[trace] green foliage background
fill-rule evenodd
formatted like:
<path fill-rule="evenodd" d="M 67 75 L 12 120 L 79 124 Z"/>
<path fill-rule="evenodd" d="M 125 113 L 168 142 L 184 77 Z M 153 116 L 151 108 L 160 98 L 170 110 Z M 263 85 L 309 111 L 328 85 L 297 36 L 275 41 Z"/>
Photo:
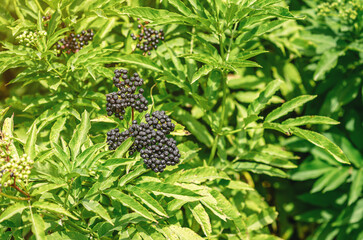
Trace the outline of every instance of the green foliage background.
<path fill-rule="evenodd" d="M 337 1 L 219 0 L 118 1 L 112 0 L 5 0 L 0 9 L 0 120 L 2 131 L 13 138 L 11 149 L 14 156 L 26 153 L 35 161 L 29 181 L 20 186 L 31 196 L 26 196 L 12 188 L 0 188 L 0 239 L 282 239 L 363 239 L 363 147 L 360 140 L 363 133 L 363 90 L 362 83 L 363 67 L 363 7 L 360 1 Z M 128 157 L 127 150 L 132 142 L 126 141 L 117 151 L 106 151 L 105 132 L 114 127 L 126 128 L 131 119 L 130 112 L 126 112 L 126 120 L 121 122 L 105 115 L 105 94 L 113 90 L 112 79 L 115 68 L 135 70 L 146 80 L 145 93 L 154 110 L 166 110 L 177 123 L 176 136 L 182 156 L 180 165 L 166 168 L 163 174 L 156 174 L 145 168 L 139 155 L 134 158 Z M 149 58 L 133 51 L 135 45 L 129 36 L 135 31 L 138 17 L 165 31 L 166 39 Z M 70 28 L 78 32 L 91 27 L 96 35 L 90 45 L 75 54 L 58 56 L 53 46 Z M 30 47 L 22 46 L 15 38 L 26 30 L 47 31 L 47 36 Z M 49 13 L 53 15 L 47 26 L 42 23 L 42 16 Z M 66 22 L 66 29 L 58 28 L 61 22 Z"/>

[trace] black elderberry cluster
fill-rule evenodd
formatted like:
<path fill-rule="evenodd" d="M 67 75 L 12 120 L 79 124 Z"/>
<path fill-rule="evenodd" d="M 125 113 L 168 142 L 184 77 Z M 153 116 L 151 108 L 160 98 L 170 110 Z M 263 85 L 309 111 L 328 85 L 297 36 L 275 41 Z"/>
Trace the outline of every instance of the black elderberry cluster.
<path fill-rule="evenodd" d="M 129 155 L 132 156 L 136 151 L 140 152 L 142 158 L 146 166 L 156 172 L 163 172 L 167 165 L 174 165 L 179 163 L 180 154 L 175 141 L 172 137 L 168 138 L 167 135 L 174 131 L 175 127 L 170 118 L 166 115 L 164 111 L 156 111 L 151 114 L 145 114 L 145 122 L 138 124 L 136 120 L 133 121 L 131 126 L 125 132 L 120 132 L 118 128 L 110 130 L 107 134 L 107 142 L 110 150 L 114 150 L 122 144 L 127 138 L 132 137 L 135 139 L 129 150 Z"/>
<path fill-rule="evenodd" d="M 90 29 L 87 30 L 87 31 L 83 30 L 80 34 L 76 34 L 73 32 L 69 33 L 69 35 L 62 39 L 58 41 L 56 47 L 60 52 L 65 51 L 69 54 L 72 52 L 75 53 L 82 49 L 82 48 L 90 43 L 88 42 L 93 40 L 94 32 Z"/>
<path fill-rule="evenodd" d="M 132 33 L 131 34 L 132 39 L 136 41 L 137 40 L 138 42 L 136 47 L 142 51 L 146 54 L 151 55 L 151 54 L 150 50 L 157 49 L 158 45 L 160 41 L 164 40 L 164 34 L 163 29 L 157 30 L 151 28 L 147 28 L 145 25 L 149 22 L 145 22 L 144 25 L 140 24 L 139 23 L 138 27 L 141 31 L 140 33 L 135 35 L 136 34 Z"/>
<path fill-rule="evenodd" d="M 119 70 L 116 69 L 114 73 L 115 73 L 115 77 L 113 77 L 113 82 L 115 86 L 119 89 L 119 91 L 110 93 L 106 95 L 107 104 L 106 105 L 106 109 L 108 116 L 112 116 L 113 114 L 122 121 L 124 118 L 125 110 L 127 107 L 131 107 L 137 111 L 142 112 L 148 109 L 148 100 L 143 96 L 144 90 L 143 88 L 139 88 L 137 93 L 135 93 L 138 87 L 143 86 L 143 79 L 136 73 L 129 75 L 127 70 L 123 69 Z"/>

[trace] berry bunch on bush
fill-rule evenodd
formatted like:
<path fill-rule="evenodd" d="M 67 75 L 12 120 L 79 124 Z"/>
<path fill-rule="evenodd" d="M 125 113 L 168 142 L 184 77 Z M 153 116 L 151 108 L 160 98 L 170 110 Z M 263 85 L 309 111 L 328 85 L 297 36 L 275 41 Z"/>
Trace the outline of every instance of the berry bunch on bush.
<path fill-rule="evenodd" d="M 33 163 L 33 161 L 25 154 L 20 158 L 12 156 L 10 149 L 11 140 L 6 136 L 2 133 L 0 133 L 1 138 L 0 141 L 0 182 L 3 182 L 3 186 L 6 187 L 18 182 L 26 181 L 28 178 L 30 173 L 30 169 Z M 0 186 L 1 188 L 1 183 Z"/>
<path fill-rule="evenodd" d="M 15 38 L 21 43 L 28 47 L 28 46 L 33 45 L 35 45 L 39 39 L 45 37 L 47 34 L 47 32 L 42 30 L 42 31 L 37 32 L 29 31 L 25 31 L 20 35 Z"/>
<path fill-rule="evenodd" d="M 76 34 L 73 32 L 69 33 L 69 35 L 62 39 L 57 42 L 56 47 L 58 51 L 59 49 L 59 55 L 62 51 L 66 51 L 68 55 L 72 52 L 75 53 L 82 49 L 82 48 L 90 43 L 88 42 L 93 40 L 94 32 L 90 29 L 89 28 L 87 31 L 83 30 L 80 34 Z"/>
<path fill-rule="evenodd" d="M 119 70 L 116 69 L 114 72 L 116 77 L 113 77 L 113 82 L 115 86 L 119 89 L 119 91 L 110 93 L 106 95 L 107 104 L 106 105 L 106 109 L 108 116 L 112 116 L 113 114 L 122 121 L 124 118 L 125 110 L 127 107 L 131 107 L 137 111 L 142 112 L 148 109 L 148 103 L 147 99 L 143 96 L 144 88 L 139 88 L 137 94 L 136 92 L 137 88 L 143 85 L 143 80 L 136 72 L 129 76 L 128 70 L 123 69 Z"/>
<path fill-rule="evenodd" d="M 138 41 L 136 47 L 142 51 L 146 54 L 151 55 L 151 54 L 150 50 L 157 49 L 159 43 L 163 40 L 164 40 L 164 34 L 163 29 L 157 30 L 150 28 L 145 27 L 149 23 L 147 22 L 143 23 L 145 24 L 139 24 L 138 27 L 141 31 L 137 34 L 131 33 L 131 36 L 133 40 Z"/>
<path fill-rule="evenodd" d="M 130 137 L 135 139 L 129 150 L 129 155 L 132 156 L 136 151 L 140 152 L 142 158 L 146 166 L 156 172 L 163 172 L 167 165 L 174 165 L 179 163 L 180 154 L 175 141 L 172 137 L 166 137 L 175 129 L 175 125 L 172 123 L 170 118 L 166 115 L 164 111 L 156 111 L 151 114 L 145 114 L 145 122 L 138 124 L 136 120 L 134 120 L 129 128 L 123 132 L 120 132 L 118 128 L 110 130 L 107 134 L 107 142 L 110 150 L 114 150 L 121 145 L 124 141 Z"/>

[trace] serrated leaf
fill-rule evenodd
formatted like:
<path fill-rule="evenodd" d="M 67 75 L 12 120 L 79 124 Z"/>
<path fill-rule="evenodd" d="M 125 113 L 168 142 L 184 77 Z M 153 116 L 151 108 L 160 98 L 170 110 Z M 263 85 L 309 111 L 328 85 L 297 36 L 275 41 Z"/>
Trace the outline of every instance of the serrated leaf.
<path fill-rule="evenodd" d="M 350 163 L 348 159 L 343 152 L 337 145 L 332 142 L 327 138 L 321 134 L 311 131 L 302 129 L 295 127 L 291 127 L 291 129 L 292 133 L 298 136 L 307 140 L 315 145 L 324 149 L 328 152 L 339 162 L 347 164 L 351 164 Z"/>
<path fill-rule="evenodd" d="M 65 187 L 68 185 L 66 184 L 49 184 L 48 182 L 48 184 L 38 187 L 33 190 L 31 194 L 32 196 L 41 195 L 46 192 L 56 189 L 60 188 Z"/>
<path fill-rule="evenodd" d="M 95 156 L 95 154 L 107 144 L 104 143 L 101 143 L 94 145 L 86 149 L 80 154 L 76 157 L 75 161 L 75 165 L 76 167 L 80 166 L 83 167 L 85 166 L 87 162 L 92 162 L 92 160 Z"/>
<path fill-rule="evenodd" d="M 270 122 L 271 122 L 281 117 L 286 115 L 288 113 L 310 101 L 317 97 L 315 96 L 306 95 L 302 95 L 302 96 L 297 97 L 283 104 L 279 107 L 274 110 L 266 116 L 265 121 Z"/>
<path fill-rule="evenodd" d="M 314 73 L 314 79 L 315 81 L 319 79 L 321 77 L 325 75 L 325 73 L 329 71 L 336 66 L 339 57 L 344 54 L 344 51 L 337 51 L 336 49 L 332 49 L 330 50 L 325 52 L 320 59 L 316 67 L 316 69 Z"/>
<path fill-rule="evenodd" d="M 58 142 L 60 134 L 64 127 L 67 120 L 68 119 L 64 118 L 61 117 L 57 119 L 57 120 L 54 124 L 51 129 L 49 138 L 51 142 L 59 143 Z"/>
<path fill-rule="evenodd" d="M 212 65 L 205 65 L 203 66 L 194 73 L 191 83 L 192 84 L 198 80 L 203 76 L 208 75 L 214 68 L 214 66 Z"/>
<path fill-rule="evenodd" d="M 128 195 L 127 195 L 120 191 L 113 189 L 107 193 L 107 195 L 115 199 L 125 206 L 129 208 L 130 208 L 144 217 L 152 221 L 157 222 L 155 219 L 148 210 L 144 207 L 138 202 Z"/>
<path fill-rule="evenodd" d="M 38 240 L 44 240 L 46 239 L 45 234 L 45 224 L 41 216 L 37 214 L 31 214 L 32 228 L 32 232 L 36 238 Z"/>
<path fill-rule="evenodd" d="M 120 178 L 119 185 L 121 187 L 125 186 L 125 184 L 126 184 L 137 177 L 150 170 L 146 168 L 145 169 L 144 165 L 139 165 L 132 171 L 126 174 Z"/>
<path fill-rule="evenodd" d="M 142 190 L 142 189 L 135 186 L 129 185 L 127 187 L 127 191 L 128 191 L 134 195 L 141 199 L 141 201 L 155 212 L 160 215 L 166 217 L 168 217 L 167 213 L 165 211 L 161 205 L 150 195 L 146 192 Z"/>
<path fill-rule="evenodd" d="M 36 155 L 35 144 L 36 146 L 37 134 L 37 128 L 35 122 L 34 122 L 29 130 L 29 134 L 26 141 L 24 148 L 25 153 L 32 159 L 34 159 Z"/>
<path fill-rule="evenodd" d="M 132 54 L 130 55 L 126 55 L 115 57 L 115 61 L 128 64 L 136 65 L 141 67 L 147 69 L 157 72 L 161 72 L 162 71 L 160 68 L 160 67 L 147 57 L 140 55 L 136 54 Z"/>
<path fill-rule="evenodd" d="M 76 217 L 68 211 L 61 206 L 57 204 L 49 202 L 47 202 L 43 201 L 33 202 L 32 207 L 35 208 L 42 209 L 50 212 L 57 213 L 63 215 L 65 215 L 73 219 L 77 220 L 78 218 Z"/>
<path fill-rule="evenodd" d="M 80 151 L 81 147 L 86 140 L 87 138 L 88 132 L 91 127 L 89 115 L 89 113 L 85 110 L 82 115 L 81 123 L 77 126 L 71 139 L 69 145 L 69 146 L 71 150 L 72 161 L 76 158 Z"/>
<path fill-rule="evenodd" d="M 191 169 L 184 171 L 179 171 L 170 176 L 165 181 L 171 183 L 175 182 L 196 183 L 201 183 L 207 181 L 212 181 L 216 179 L 229 179 L 228 175 L 223 174 L 218 172 L 216 168 L 207 166 L 205 167 L 199 167 Z"/>
<path fill-rule="evenodd" d="M 303 117 L 291 118 L 286 120 L 281 123 L 282 125 L 293 126 L 298 126 L 312 124 L 327 124 L 334 125 L 339 124 L 339 122 L 335 120 L 328 117 L 322 116 L 301 116 Z"/>
<path fill-rule="evenodd" d="M 210 219 L 208 214 L 202 205 L 203 204 L 197 203 L 189 203 L 188 206 L 193 215 L 193 216 L 197 222 L 198 222 L 202 229 L 205 235 L 208 236 L 211 234 L 212 230 Z"/>
<path fill-rule="evenodd" d="M 258 115 L 261 111 L 266 105 L 275 93 L 279 88 L 282 83 L 282 81 L 280 80 L 274 80 L 267 85 L 264 91 L 260 93 L 259 97 L 251 103 L 248 107 L 247 111 L 248 115 L 252 115 L 253 114 Z"/>
<path fill-rule="evenodd" d="M 127 139 L 123 142 L 122 143 L 115 151 L 111 158 L 123 158 L 126 153 L 133 143 L 132 139 L 130 138 Z"/>
<path fill-rule="evenodd" d="M 175 225 L 170 225 L 169 227 L 173 233 L 174 232 L 180 239 L 181 240 L 192 240 L 190 239 L 197 240 L 203 240 L 203 238 L 201 237 L 196 233 L 190 229 L 189 228 L 185 228 Z"/>
<path fill-rule="evenodd" d="M 237 171 L 250 171 L 254 173 L 261 174 L 265 174 L 271 176 L 285 178 L 287 177 L 287 174 L 283 171 L 277 168 L 272 167 L 267 165 L 255 163 L 247 162 L 235 162 L 237 163 L 233 164 L 233 169 L 235 169 Z"/>
<path fill-rule="evenodd" d="M 89 211 L 94 212 L 94 213 L 108 222 L 112 225 L 114 225 L 107 211 L 99 202 L 92 200 L 85 199 L 82 201 L 82 205 Z"/>
<path fill-rule="evenodd" d="M 363 168 L 362 168 L 358 170 L 354 177 L 350 188 L 348 205 L 350 205 L 353 203 L 361 196 L 363 188 Z"/>
<path fill-rule="evenodd" d="M 252 231 L 253 230 L 257 230 L 262 228 L 269 224 L 273 223 L 275 220 L 278 214 L 273 208 L 268 207 L 268 208 L 261 211 L 261 212 L 257 214 L 253 214 L 247 218 L 247 226 L 248 230 Z"/>
<path fill-rule="evenodd" d="M 65 151 L 63 150 L 61 146 L 60 146 L 56 143 L 51 143 L 54 150 L 53 152 L 55 156 L 59 159 L 65 168 L 68 173 L 71 171 L 71 165 L 69 157 Z"/>
<path fill-rule="evenodd" d="M 146 183 L 141 183 L 137 184 L 137 187 L 153 192 L 156 195 L 161 195 L 169 197 L 172 197 L 176 199 L 184 200 L 189 202 L 196 201 L 202 197 L 198 194 L 190 190 L 177 185 L 168 184 L 159 182 L 144 182 Z"/>
<path fill-rule="evenodd" d="M 0 222 L 2 222 L 6 220 L 19 213 L 22 213 L 23 210 L 27 208 L 28 208 L 28 206 L 26 202 L 18 202 L 14 204 L 9 206 L 9 207 L 4 210 L 0 216 Z"/>
<path fill-rule="evenodd" d="M 181 0 L 168 0 L 168 4 L 169 3 L 179 10 L 179 12 L 180 12 L 184 15 L 188 17 L 189 16 L 193 14 L 191 10 L 188 8 L 186 6 Z"/>

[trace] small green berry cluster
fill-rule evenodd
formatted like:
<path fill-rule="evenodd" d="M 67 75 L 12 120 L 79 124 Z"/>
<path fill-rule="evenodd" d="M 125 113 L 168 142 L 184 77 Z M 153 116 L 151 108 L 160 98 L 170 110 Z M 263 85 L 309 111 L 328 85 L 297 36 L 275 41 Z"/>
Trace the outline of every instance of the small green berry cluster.
<path fill-rule="evenodd" d="M 11 143 L 11 139 L 4 134 L 0 132 L 0 137 L 1 135 L 0 142 L 0 180 L 3 184 L 3 187 L 7 187 L 12 185 L 18 182 L 18 183 L 23 182 L 27 182 L 31 171 L 30 170 L 34 162 L 27 154 L 23 154 L 23 156 L 19 158 L 18 157 L 14 157 L 11 153 L 10 147 Z M 1 183 L 0 187 L 2 187 Z"/>
<path fill-rule="evenodd" d="M 357 19 L 358 15 L 363 9 L 363 5 L 357 1 L 352 0 L 346 1 L 348 0 L 336 0 L 338 1 L 328 2 L 324 2 L 319 5 L 318 6 L 318 15 L 328 17 L 326 16 L 340 17 L 338 18 L 349 20 L 353 20 Z"/>
<path fill-rule="evenodd" d="M 19 41 L 19 42 L 28 47 L 32 45 L 36 45 L 36 42 L 41 38 L 45 37 L 47 34 L 47 32 L 43 30 L 42 30 L 38 32 L 26 31 L 25 31 L 20 35 L 15 38 Z"/>

